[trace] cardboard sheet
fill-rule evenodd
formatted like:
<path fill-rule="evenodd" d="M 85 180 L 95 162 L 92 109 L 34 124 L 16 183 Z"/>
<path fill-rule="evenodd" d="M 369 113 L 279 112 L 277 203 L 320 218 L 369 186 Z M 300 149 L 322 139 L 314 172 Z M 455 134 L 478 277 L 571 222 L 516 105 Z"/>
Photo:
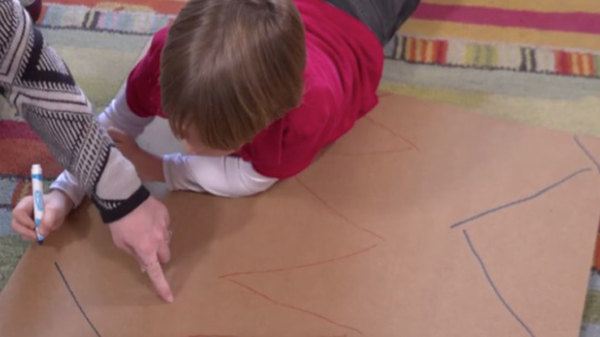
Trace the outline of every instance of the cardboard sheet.
<path fill-rule="evenodd" d="M 173 222 L 172 261 L 165 269 L 175 295 L 175 303 L 169 306 L 160 300 L 135 261 L 116 249 L 93 207 L 87 205 L 71 217 L 68 224 L 41 246 L 31 246 L 0 297 L 0 336 L 181 336 L 285 337 L 398 336 L 578 336 L 600 208 L 600 173 L 594 157 L 600 154 L 600 144 L 594 139 L 517 125 L 397 96 L 386 96 L 376 110 L 358 123 L 354 130 L 330 148 L 304 173 L 256 197 L 234 200 L 180 192 L 166 198 Z"/>

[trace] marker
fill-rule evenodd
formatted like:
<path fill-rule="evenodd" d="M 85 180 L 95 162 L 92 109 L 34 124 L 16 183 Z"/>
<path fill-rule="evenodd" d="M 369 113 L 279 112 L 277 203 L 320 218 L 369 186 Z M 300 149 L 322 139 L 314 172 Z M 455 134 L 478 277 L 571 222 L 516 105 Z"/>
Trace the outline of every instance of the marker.
<path fill-rule="evenodd" d="M 35 230 L 37 237 L 38 243 L 41 244 L 43 243 L 44 237 L 39 234 L 39 228 L 43 215 L 44 209 L 43 196 L 42 169 L 40 164 L 34 164 L 31 169 L 32 187 L 32 192 L 34 203 L 34 208 Z"/>

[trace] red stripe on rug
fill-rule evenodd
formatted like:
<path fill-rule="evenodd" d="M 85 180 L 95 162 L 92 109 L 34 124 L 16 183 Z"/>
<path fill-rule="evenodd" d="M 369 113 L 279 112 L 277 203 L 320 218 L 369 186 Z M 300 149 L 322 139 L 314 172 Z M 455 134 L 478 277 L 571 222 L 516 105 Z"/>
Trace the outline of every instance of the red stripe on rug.
<path fill-rule="evenodd" d="M 29 126 L 28 124 L 24 122 L 0 120 L 0 139 L 22 139 L 39 140 L 38 136 L 34 132 Z"/>
<path fill-rule="evenodd" d="M 541 30 L 549 30 L 569 32 L 600 34 L 600 13 L 570 12 L 543 12 L 512 10 L 484 7 L 448 5 L 422 3 L 413 15 L 416 19 L 450 21 L 471 24 L 489 25 L 496 26 L 529 28 Z"/>
<path fill-rule="evenodd" d="M 411 48 L 409 57 L 408 58 L 409 61 L 416 61 L 416 49 L 417 47 L 416 38 L 410 38 L 410 44 Z"/>
<path fill-rule="evenodd" d="M 448 49 L 448 41 L 438 41 L 438 58 L 437 60 L 439 64 L 446 64 L 446 60 Z"/>
<path fill-rule="evenodd" d="M 427 50 L 429 43 L 427 40 L 422 40 L 421 43 L 421 55 L 419 55 L 420 59 L 420 61 L 424 63 L 428 63 L 426 55 L 427 55 Z"/>

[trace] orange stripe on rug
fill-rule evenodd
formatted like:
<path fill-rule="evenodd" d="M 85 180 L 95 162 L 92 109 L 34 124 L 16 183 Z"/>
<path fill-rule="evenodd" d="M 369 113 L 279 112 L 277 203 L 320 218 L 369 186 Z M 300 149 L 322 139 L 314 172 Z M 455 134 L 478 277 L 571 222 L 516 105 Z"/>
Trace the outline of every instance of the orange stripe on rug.
<path fill-rule="evenodd" d="M 404 24 L 400 30 L 401 34 L 406 35 L 429 36 L 441 39 L 453 39 L 458 38 L 462 39 L 482 41 L 496 43 L 517 43 L 531 45 L 562 48 L 571 48 L 589 50 L 600 50 L 600 39 L 598 35 L 590 34 L 553 31 L 546 31 L 531 29 L 468 24 L 446 21 L 424 20 L 411 18 Z"/>

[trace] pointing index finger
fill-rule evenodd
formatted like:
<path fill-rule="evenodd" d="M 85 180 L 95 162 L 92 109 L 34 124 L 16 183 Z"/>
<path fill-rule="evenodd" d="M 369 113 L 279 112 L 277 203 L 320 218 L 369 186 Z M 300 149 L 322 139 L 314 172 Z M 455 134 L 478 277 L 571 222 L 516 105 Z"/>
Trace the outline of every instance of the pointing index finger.
<path fill-rule="evenodd" d="M 167 302 L 172 303 L 174 299 L 169 285 L 164 275 L 161 265 L 158 260 L 158 256 L 154 256 L 153 262 L 147 264 L 143 266 L 151 280 L 156 290 L 161 297 Z"/>

